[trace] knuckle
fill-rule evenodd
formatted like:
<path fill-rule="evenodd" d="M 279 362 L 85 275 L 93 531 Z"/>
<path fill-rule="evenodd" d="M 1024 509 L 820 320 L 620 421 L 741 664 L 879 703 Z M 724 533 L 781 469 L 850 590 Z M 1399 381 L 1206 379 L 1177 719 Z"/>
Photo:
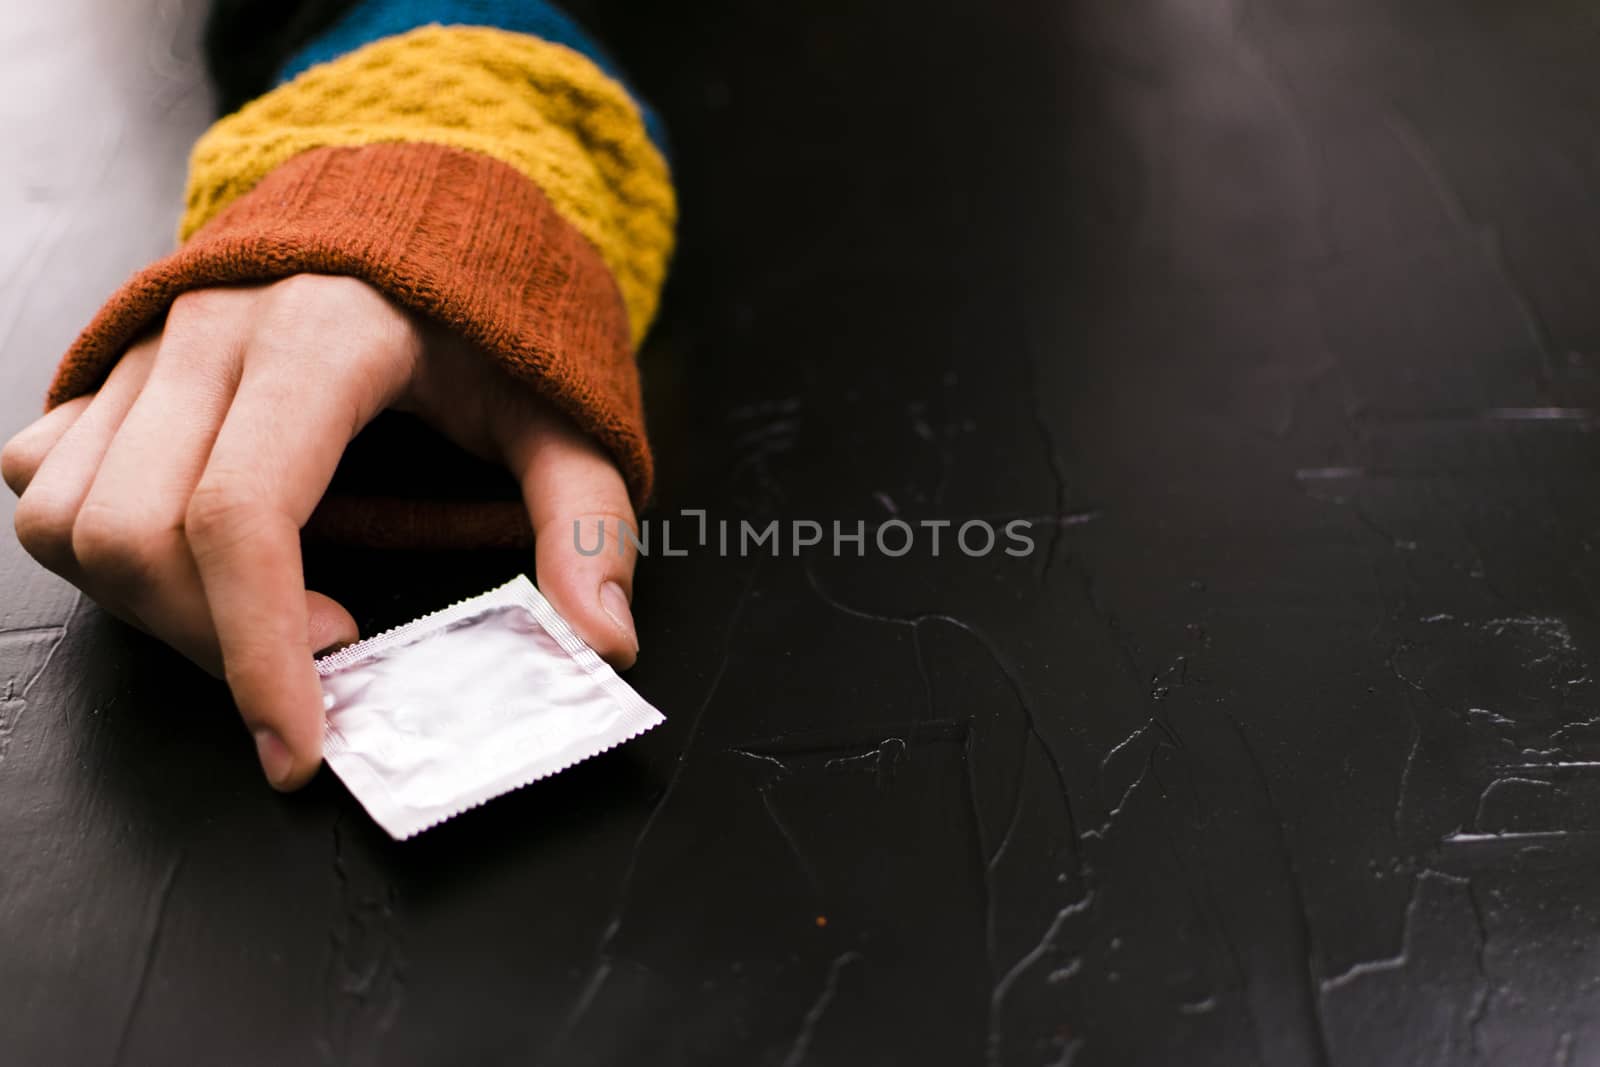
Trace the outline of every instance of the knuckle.
<path fill-rule="evenodd" d="M 345 384 L 343 393 L 357 420 L 363 421 L 379 406 L 389 403 L 408 377 L 408 361 L 396 355 L 404 351 L 379 336 L 363 336 L 358 332 L 346 338 L 349 348 L 340 354 L 338 375 Z"/>
<path fill-rule="evenodd" d="M 243 292 L 223 289 L 200 289 L 179 296 L 170 309 L 159 343 L 150 345 L 140 353 L 130 351 L 124 359 L 139 358 L 190 368 L 214 364 L 219 350 L 229 349 L 237 340 L 241 320 L 248 298 Z"/>
<path fill-rule="evenodd" d="M 279 353 L 312 365 L 346 386 L 358 411 L 366 414 L 377 401 L 388 403 L 408 378 L 421 346 L 420 334 L 412 319 L 365 282 L 353 277 L 301 274 L 273 283 L 252 332 L 252 348 Z"/>
<path fill-rule="evenodd" d="M 300 273 L 286 277 L 271 284 L 269 294 L 274 303 L 280 304 L 300 302 L 315 303 L 324 299 L 327 294 L 339 292 L 342 282 L 352 281 L 342 276 Z"/>
<path fill-rule="evenodd" d="M 234 543 L 251 533 L 260 518 L 260 508 L 254 495 L 235 478 L 210 477 L 203 479 L 191 497 L 185 514 L 184 527 L 192 544 L 198 547 L 214 548 Z"/>
<path fill-rule="evenodd" d="M 167 329 L 180 328 L 207 322 L 231 313 L 237 306 L 241 294 L 237 291 L 221 288 L 202 288 L 188 291 L 178 296 L 172 303 L 167 316 Z"/>
<path fill-rule="evenodd" d="M 363 317 L 358 313 L 364 304 L 379 302 L 374 291 L 365 283 L 350 277 L 329 275 L 297 274 L 273 283 L 266 292 L 263 322 L 279 328 L 289 327 L 304 331 L 344 328 Z"/>
<path fill-rule="evenodd" d="M 257 327 L 258 336 L 263 330 L 305 329 L 314 328 L 325 315 L 326 290 L 322 283 L 326 279 L 309 275 L 294 275 L 271 284 L 264 292 Z"/>
<path fill-rule="evenodd" d="M 15 510 L 13 524 L 18 541 L 27 552 L 42 564 L 58 573 L 72 560 L 72 534 L 75 516 L 74 509 L 35 492 L 25 494 Z"/>
<path fill-rule="evenodd" d="M 72 554 L 84 571 L 99 580 L 123 589 L 145 589 L 155 582 L 161 558 L 162 534 L 139 520 L 124 513 L 98 504 L 91 500 L 84 505 L 72 524 L 70 536 Z"/>

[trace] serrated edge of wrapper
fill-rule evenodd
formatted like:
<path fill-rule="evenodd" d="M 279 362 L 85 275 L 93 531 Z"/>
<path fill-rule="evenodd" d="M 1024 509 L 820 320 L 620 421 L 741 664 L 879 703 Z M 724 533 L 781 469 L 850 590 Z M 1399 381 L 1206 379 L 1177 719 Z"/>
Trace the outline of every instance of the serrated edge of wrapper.
<path fill-rule="evenodd" d="M 622 707 L 618 719 L 578 747 L 579 754 L 555 766 L 539 767 L 497 778 L 463 794 L 459 801 L 442 810 L 419 811 L 396 800 L 385 783 L 358 754 L 350 751 L 342 735 L 325 719 L 324 759 L 372 818 L 395 840 L 405 840 L 498 797 L 555 775 L 637 737 L 665 721 L 664 716 L 641 697 L 571 629 L 525 575 L 519 574 L 508 583 L 385 631 L 315 661 L 319 678 L 354 664 L 372 654 L 471 615 L 490 605 L 524 606 L 546 633 Z"/>

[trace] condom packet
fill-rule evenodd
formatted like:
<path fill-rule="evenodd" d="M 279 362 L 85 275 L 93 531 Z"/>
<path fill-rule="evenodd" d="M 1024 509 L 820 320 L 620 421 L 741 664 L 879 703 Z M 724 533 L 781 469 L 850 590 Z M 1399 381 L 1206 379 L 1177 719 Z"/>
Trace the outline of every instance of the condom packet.
<path fill-rule="evenodd" d="M 326 711 L 324 758 L 370 814 L 395 840 L 405 839 L 502 794 L 550 776 L 637 736 L 665 720 L 574 633 L 524 574 L 506 584 L 316 660 Z"/>

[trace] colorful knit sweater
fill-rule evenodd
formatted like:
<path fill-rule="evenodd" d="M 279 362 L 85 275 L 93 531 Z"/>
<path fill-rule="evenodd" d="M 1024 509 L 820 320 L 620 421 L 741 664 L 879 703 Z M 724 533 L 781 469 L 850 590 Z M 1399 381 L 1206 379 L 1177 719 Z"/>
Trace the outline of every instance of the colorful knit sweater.
<path fill-rule="evenodd" d="M 634 354 L 653 317 L 673 245 L 676 204 L 657 120 L 622 83 L 617 67 L 571 18 L 539 0 L 218 0 L 211 42 L 258 32 L 298 47 L 281 60 L 270 86 L 253 86 L 222 62 L 217 78 L 225 99 L 265 89 L 210 127 L 193 148 L 178 252 L 141 270 L 106 304 L 68 352 L 49 390 L 52 405 L 97 388 L 121 353 L 185 291 L 217 285 L 264 282 L 303 272 L 353 275 L 375 286 L 399 304 L 457 330 L 556 405 L 609 450 L 639 504 L 650 492 L 652 473 Z M 366 521 L 372 539 L 400 543 L 420 539 Z"/>

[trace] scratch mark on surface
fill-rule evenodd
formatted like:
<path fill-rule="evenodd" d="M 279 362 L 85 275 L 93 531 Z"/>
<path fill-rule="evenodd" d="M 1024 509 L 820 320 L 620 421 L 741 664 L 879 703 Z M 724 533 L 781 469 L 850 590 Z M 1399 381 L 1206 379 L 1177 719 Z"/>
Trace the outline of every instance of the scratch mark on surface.
<path fill-rule="evenodd" d="M 1409 717 L 1409 741 L 1407 753 L 1396 788 L 1396 796 L 1393 810 L 1392 827 L 1397 839 L 1403 839 L 1403 812 L 1410 785 L 1410 781 L 1420 747 L 1422 734 L 1420 722 L 1412 705 L 1410 694 L 1405 694 L 1405 702 Z"/>
<path fill-rule="evenodd" d="M 1016 782 L 1006 823 L 997 846 L 990 852 L 986 866 L 992 876 L 1004 856 L 1020 822 L 1024 804 L 1029 767 L 1028 758 L 1032 741 L 1030 735 L 1024 732 L 1020 738 L 1015 764 L 1018 770 L 1015 776 Z"/>
<path fill-rule="evenodd" d="M 1083 956 L 1074 956 L 1065 964 L 1057 968 L 1050 973 L 1047 980 L 1051 984 L 1057 984 L 1067 981 L 1081 973 L 1083 965 Z"/>
<path fill-rule="evenodd" d="M 927 663 L 920 630 L 914 626 L 911 631 L 913 644 L 914 658 L 918 674 L 923 686 L 924 705 L 927 718 L 931 721 L 937 717 L 937 708 L 931 676 Z"/>
<path fill-rule="evenodd" d="M 805 1060 L 818 1025 L 836 996 L 840 975 L 847 966 L 864 958 L 860 952 L 851 949 L 834 958 L 827 973 L 823 988 L 802 1019 L 801 1027 L 782 1063 L 783 1067 L 799 1067 Z"/>
<path fill-rule="evenodd" d="M 895 766 L 904 755 L 907 747 L 906 739 L 890 735 L 868 750 L 851 755 L 828 758 L 824 764 L 824 771 L 846 772 L 864 769 L 871 769 L 880 787 L 892 784 Z"/>
<path fill-rule="evenodd" d="M 1488 929 L 1476 891 L 1470 879 L 1431 869 L 1424 869 L 1414 876 L 1404 918 L 1398 951 L 1392 956 L 1356 962 L 1341 972 L 1323 979 L 1320 986 L 1323 995 L 1338 991 L 1372 976 L 1402 971 L 1412 963 L 1413 940 L 1417 935 L 1419 917 L 1423 916 L 1423 891 L 1430 881 L 1461 887 L 1471 913 L 1475 937 L 1474 968 L 1478 978 L 1478 987 L 1464 1015 L 1470 1044 L 1475 1052 L 1480 1048 L 1480 1028 L 1487 1015 L 1491 989 L 1487 971 Z"/>
<path fill-rule="evenodd" d="M 1481 1027 L 1487 1017 L 1494 988 L 1489 978 L 1487 963 L 1488 958 L 1489 930 L 1475 885 L 1467 878 L 1457 879 L 1439 872 L 1425 872 L 1436 873 L 1447 881 L 1455 881 L 1463 885 L 1474 920 L 1477 936 L 1477 948 L 1473 960 L 1480 984 L 1468 1017 L 1468 1029 L 1470 1046 L 1476 1055 L 1481 1049 Z"/>
<path fill-rule="evenodd" d="M 0 698 L 0 763 L 6 759 L 15 730 L 27 709 L 30 695 L 35 686 L 46 673 L 69 633 L 69 627 L 82 602 L 82 593 L 75 590 L 73 598 L 60 624 L 55 626 L 33 627 L 7 631 L 5 636 L 22 635 L 44 637 L 53 635 L 53 640 L 36 670 L 23 684 L 19 692 L 14 692 L 14 680 L 7 683 L 5 693 Z"/>
<path fill-rule="evenodd" d="M 1041 754 L 1052 775 L 1069 839 L 1076 844 L 1086 836 L 1079 829 L 1065 767 L 1043 734 L 1033 703 L 1014 666 L 996 644 L 980 628 L 953 616 L 932 612 L 910 617 L 882 616 L 853 607 L 828 594 L 810 568 L 805 569 L 808 581 L 818 598 L 850 617 L 910 628 L 914 634 L 926 623 L 938 622 L 953 627 L 973 638 L 988 656 L 1005 681 L 1023 717 L 1025 740 Z M 997 970 L 993 880 L 993 869 L 1002 849 L 990 849 L 983 827 L 969 733 L 965 753 L 968 805 L 976 839 L 980 884 L 984 893 L 985 941 L 992 976 Z M 1018 977 L 1042 957 L 1066 919 L 1089 906 L 1094 898 L 1093 888 L 1086 888 L 1082 897 L 1061 909 L 1035 949 L 1018 960 L 992 987 L 990 1007 L 989 1063 L 998 1062 L 1000 1040 L 998 1022 L 1005 997 Z M 1088 887 L 1088 876 L 1080 850 L 1073 848 L 1073 863 L 1080 883 Z M 1016 817 L 1015 810 L 1008 822 L 1008 835 Z"/>
<path fill-rule="evenodd" d="M 945 614 L 929 613 L 908 617 L 881 615 L 862 610 L 837 599 L 823 588 L 814 571 L 808 567 L 805 573 L 812 590 L 824 603 L 849 616 L 869 621 L 909 628 L 915 637 L 925 623 L 938 622 L 954 627 L 973 638 L 986 653 L 1004 680 L 1022 714 L 1027 739 L 1037 746 L 1052 773 L 1070 839 L 1075 842 L 1083 839 L 1071 801 L 1071 793 L 1065 769 L 1059 757 L 1043 735 L 1031 698 L 1022 684 L 1017 671 L 993 641 L 979 628 L 961 619 Z M 978 837 L 983 877 L 986 887 L 995 856 L 984 839 L 975 783 L 970 772 L 972 763 L 969 743 L 966 762 L 969 771 L 970 803 Z M 1084 875 L 1082 857 L 1074 849 L 1074 862 L 1080 878 Z M 990 913 L 987 921 L 992 927 L 993 917 Z"/>
<path fill-rule="evenodd" d="M 1553 783 L 1545 780 L 1514 776 L 1507 776 L 1494 779 L 1485 787 L 1479 797 L 1473 824 L 1475 830 L 1483 830 L 1485 806 L 1492 794 L 1501 787 L 1514 784 L 1541 787 L 1547 789 L 1553 788 Z"/>
<path fill-rule="evenodd" d="M 1370 975 L 1400 970 L 1408 963 L 1408 952 L 1403 946 L 1394 956 L 1356 962 L 1338 974 L 1323 979 L 1320 984 L 1321 992 L 1326 993 L 1331 992 Z M 1410 912 L 1414 904 L 1408 906 L 1408 924 L 1410 920 Z M 1415 898 L 1413 889 L 1413 903 Z"/>
<path fill-rule="evenodd" d="M 1496 727 L 1514 727 L 1519 725 L 1517 721 L 1488 709 L 1476 707 L 1468 707 L 1467 712 L 1469 719 L 1481 719 Z"/>
<path fill-rule="evenodd" d="M 1080 511 L 1036 515 L 1014 516 L 1022 521 L 1039 524 L 1052 524 L 1060 529 L 1088 525 L 1097 521 L 1104 517 L 1104 512 L 1098 508 Z M 1012 517 L 1002 514 L 994 517 L 992 521 L 999 522 Z"/>
<path fill-rule="evenodd" d="M 1495 770 L 1506 771 L 1530 771 L 1576 769 L 1600 769 L 1600 761 L 1570 760 L 1568 761 L 1559 761 L 1532 763 L 1512 764 L 1496 767 Z"/>
<path fill-rule="evenodd" d="M 69 632 L 71 621 L 76 615 L 82 603 L 83 593 L 75 590 L 72 602 L 68 608 L 63 621 L 58 628 L 55 639 L 37 670 L 24 685 L 20 697 L 25 700 L 29 695 L 34 686 L 46 672 Z"/>
<path fill-rule="evenodd" d="M 1457 831 L 1442 838 L 1442 844 L 1473 844 L 1491 842 L 1518 841 L 1534 841 L 1557 840 L 1569 837 L 1586 837 L 1600 834 L 1600 831 L 1546 830 L 1542 831 L 1472 832 Z"/>
<path fill-rule="evenodd" d="M 1408 749 L 1397 784 L 1391 824 L 1396 839 L 1403 839 L 1403 819 L 1406 800 L 1422 737 L 1422 728 L 1415 701 L 1428 698 L 1424 686 L 1401 671 L 1398 658 L 1412 647 L 1408 642 L 1399 641 L 1390 648 L 1385 663 L 1394 678 L 1407 688 L 1401 694 L 1408 719 Z"/>
<path fill-rule="evenodd" d="M 0 643 L 19 639 L 25 641 L 33 638 L 59 635 L 63 628 L 63 624 L 21 627 L 8 629 L 0 629 Z"/>
<path fill-rule="evenodd" d="M 668 783 L 646 817 L 630 849 L 613 908 L 595 950 L 595 960 L 582 990 L 547 1050 L 551 1055 L 565 1043 L 594 1002 L 612 969 L 611 947 L 621 927 L 642 850 L 661 813 L 681 782 L 687 761 L 705 715 L 717 695 L 731 659 L 733 642 L 739 631 L 739 624 L 755 586 L 760 569 L 760 556 L 756 558 L 729 614 L 718 659 L 705 695 L 694 713 Z"/>
<path fill-rule="evenodd" d="M 1577 670 L 1577 675 L 1562 680 L 1567 687 L 1575 687 L 1590 682 L 1589 671 L 1565 621 L 1554 616 L 1513 616 L 1492 619 L 1484 624 L 1484 631 L 1498 637 L 1506 635 L 1508 631 L 1522 630 L 1545 646 L 1545 653 L 1528 661 L 1528 666 L 1551 664 Z M 1560 730 L 1553 736 L 1559 737 Z"/>
<path fill-rule="evenodd" d="M 395 931 L 395 888 L 380 874 L 377 885 L 361 885 L 352 873 L 347 857 L 340 812 L 331 825 L 333 877 L 338 898 L 338 917 L 328 933 L 326 1030 L 316 1043 L 325 1061 L 343 1066 L 377 1061 L 380 1041 L 397 1019 L 404 996 L 403 961 Z"/>
<path fill-rule="evenodd" d="M 1075 1063 L 1078 1054 L 1084 1046 L 1084 1039 L 1079 1036 L 1063 1042 L 1060 1055 L 1052 1067 L 1071 1067 Z"/>
<path fill-rule="evenodd" d="M 1103 839 L 1134 794 L 1154 772 L 1155 762 L 1161 750 L 1183 751 L 1182 740 L 1154 706 L 1163 703 L 1173 690 L 1182 688 L 1188 684 L 1188 657 L 1180 654 L 1173 663 L 1151 677 L 1148 697 L 1149 705 L 1154 709 L 1144 723 L 1106 751 L 1098 764 L 1102 788 L 1112 762 L 1121 752 L 1156 731 L 1160 736 L 1146 748 L 1139 772 L 1123 789 L 1117 800 L 1106 812 L 1105 818 L 1098 827 L 1082 830 L 1082 837 L 1089 839 Z"/>
<path fill-rule="evenodd" d="M 1015 982 L 1053 949 L 1055 940 L 1068 919 L 1086 911 L 1092 906 L 1095 896 L 1092 889 L 1081 898 L 1059 909 L 1049 925 L 1033 948 L 1016 960 L 991 990 L 989 1006 L 989 1029 L 986 1047 L 986 1062 L 993 1066 L 1001 1063 L 1002 1039 L 1002 1014 L 1005 1000 Z"/>
<path fill-rule="evenodd" d="M 787 764 L 771 755 L 737 748 L 731 748 L 726 751 L 753 760 L 764 762 L 777 768 L 779 775 L 786 775 L 789 771 Z"/>
<path fill-rule="evenodd" d="M 938 621 L 959 629 L 975 639 L 985 650 L 1005 680 L 1023 714 L 1028 733 L 1033 737 L 1052 772 L 1070 833 L 1075 840 L 1079 837 L 1076 818 L 1070 800 L 1071 793 L 1064 766 L 1053 748 L 1044 737 L 1031 697 L 1023 686 L 1015 667 L 988 635 L 969 623 L 949 615 L 929 614 L 918 620 Z"/>
<path fill-rule="evenodd" d="M 908 722 L 865 723 L 840 729 L 824 729 L 816 731 L 793 731 L 767 738 L 745 740 L 740 747 L 723 750 L 761 761 L 777 760 L 787 770 L 793 770 L 784 760 L 805 757 L 820 757 L 831 760 L 842 755 L 846 758 L 859 756 L 863 749 L 876 749 L 883 745 L 885 739 L 913 746 L 931 743 L 962 743 L 970 731 L 969 720 L 944 719 L 940 720 L 921 719 Z"/>
<path fill-rule="evenodd" d="M 1152 775 L 1157 748 L 1153 747 L 1148 754 L 1143 767 L 1138 776 L 1128 785 L 1115 805 L 1107 811 L 1105 820 L 1097 827 L 1082 830 L 1082 838 L 1102 841 L 1113 827 L 1117 819 L 1140 786 Z"/>
<path fill-rule="evenodd" d="M 758 788 L 764 807 L 772 823 L 784 841 L 810 886 L 814 897 L 820 899 L 822 895 L 820 880 L 815 868 L 805 854 L 791 830 L 778 813 L 773 802 L 771 793 L 770 782 Z"/>
<path fill-rule="evenodd" d="M 1144 736 L 1150 729 L 1162 725 L 1153 717 L 1144 722 L 1134 731 L 1108 749 L 1101 759 L 1099 767 L 1102 772 L 1106 770 L 1109 764 L 1119 753 Z"/>
<path fill-rule="evenodd" d="M 113 1065 L 124 1062 L 130 1037 L 150 980 L 158 943 L 164 927 L 168 904 L 183 861 L 181 852 L 168 867 L 154 896 L 136 980 L 124 1013 L 113 1057 Z"/>
<path fill-rule="evenodd" d="M 973 751 L 974 732 L 969 730 L 963 739 L 963 775 L 966 787 L 965 794 L 976 854 L 978 883 L 982 898 L 981 903 L 986 964 L 990 981 L 994 983 L 998 967 L 995 907 L 994 870 L 981 812 Z"/>
<path fill-rule="evenodd" d="M 1056 559 L 1063 529 L 1062 519 L 1067 516 L 1068 481 L 1052 429 L 1043 408 L 1040 368 L 1036 342 L 1030 337 L 1026 357 L 1021 361 L 1026 370 L 1029 395 L 1032 399 L 1030 411 L 1043 450 L 1053 486 L 1053 515 L 1057 521 L 1051 528 L 1040 573 L 1040 583 L 1047 582 Z"/>
<path fill-rule="evenodd" d="M 1038 723 L 1031 699 L 1020 681 L 1015 668 L 990 638 L 982 630 L 963 620 L 943 613 L 927 613 L 910 617 L 887 616 L 867 612 L 844 603 L 826 592 L 811 569 L 807 568 L 805 573 L 812 589 L 825 603 L 847 615 L 860 619 L 911 628 L 913 632 L 928 622 L 937 622 L 952 626 L 973 637 L 985 651 L 1006 682 L 1023 714 L 1027 731 L 1038 744 L 1053 774 L 1073 839 L 1080 837 L 1070 801 L 1070 791 L 1064 767 L 1053 748 L 1045 739 Z"/>
<path fill-rule="evenodd" d="M 1299 950 L 1305 964 L 1305 983 L 1303 987 L 1305 1026 L 1313 1043 L 1310 1050 L 1315 1056 L 1317 1064 L 1327 1067 L 1332 1061 L 1321 1005 L 1313 989 L 1315 978 L 1312 965 L 1314 944 L 1313 929 L 1298 871 L 1289 844 L 1289 836 L 1269 778 L 1262 763 L 1241 723 L 1231 714 L 1224 713 L 1224 718 L 1233 727 L 1272 815 L 1270 820 L 1285 867 L 1285 880 L 1292 899 L 1292 910 L 1300 943 Z"/>

